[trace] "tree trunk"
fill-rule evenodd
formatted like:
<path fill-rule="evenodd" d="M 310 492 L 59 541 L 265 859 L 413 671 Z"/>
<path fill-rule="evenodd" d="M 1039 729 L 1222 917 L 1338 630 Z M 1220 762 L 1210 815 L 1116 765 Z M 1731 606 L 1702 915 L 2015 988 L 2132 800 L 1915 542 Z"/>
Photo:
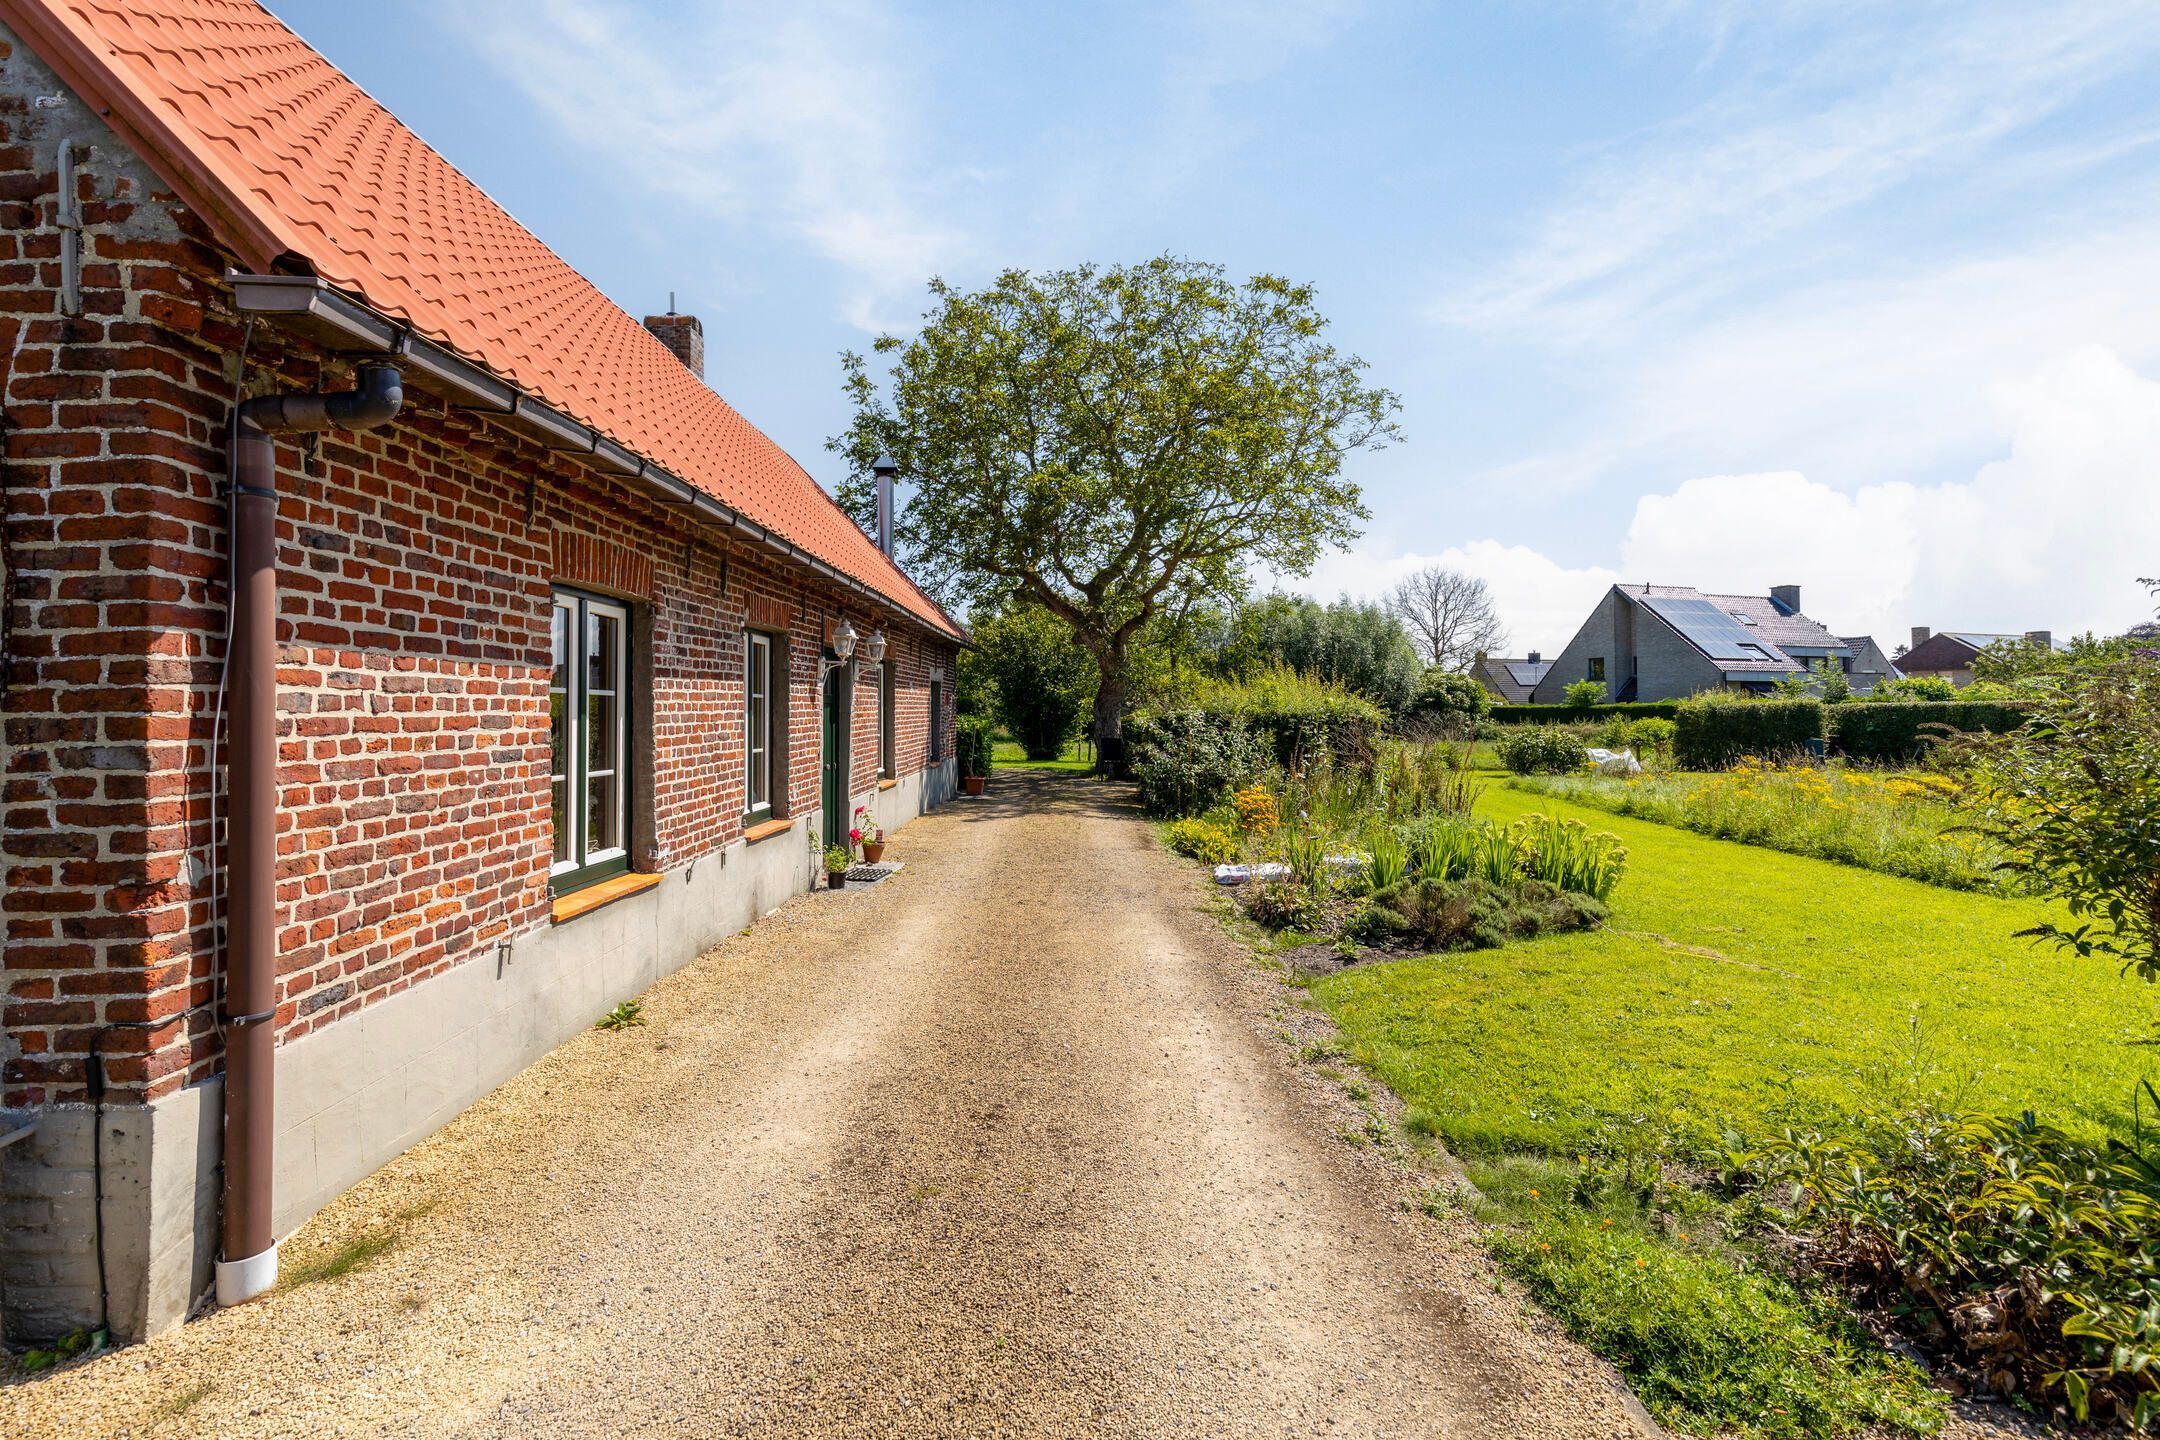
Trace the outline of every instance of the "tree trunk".
<path fill-rule="evenodd" d="M 1097 752 L 1097 771 L 1112 778 L 1124 778 L 1127 774 L 1122 733 L 1122 714 L 1126 691 L 1123 658 L 1099 657 L 1100 679 L 1094 704 L 1093 731 Z"/>

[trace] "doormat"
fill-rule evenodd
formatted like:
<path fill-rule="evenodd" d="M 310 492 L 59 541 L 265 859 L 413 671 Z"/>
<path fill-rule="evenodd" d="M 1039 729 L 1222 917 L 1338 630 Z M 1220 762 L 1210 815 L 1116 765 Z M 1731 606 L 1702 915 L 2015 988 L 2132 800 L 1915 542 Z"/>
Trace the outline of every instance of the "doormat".
<path fill-rule="evenodd" d="M 884 879 L 902 869 L 905 862 L 863 863 L 851 866 L 844 874 L 848 884 L 870 884 Z"/>

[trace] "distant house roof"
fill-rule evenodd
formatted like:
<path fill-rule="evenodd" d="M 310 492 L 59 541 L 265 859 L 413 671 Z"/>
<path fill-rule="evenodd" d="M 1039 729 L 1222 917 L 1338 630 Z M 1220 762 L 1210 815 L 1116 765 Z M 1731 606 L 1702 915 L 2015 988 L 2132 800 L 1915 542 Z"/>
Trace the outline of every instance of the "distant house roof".
<path fill-rule="evenodd" d="M 1895 662 L 1905 673 L 1950 671 L 1968 669 L 1973 658 L 1991 645 L 2000 643 L 2025 644 L 2028 636 L 2020 633 L 1945 631 L 1934 634 L 1909 650 Z M 2058 650 L 2066 648 L 2064 643 L 2050 640 L 2051 647 Z"/>
<path fill-rule="evenodd" d="M 1536 661 L 1520 658 L 1487 657 L 1478 668 L 1476 676 L 1507 703 L 1528 703 L 1535 688 L 1552 667 L 1553 661 L 1541 659 Z"/>
<path fill-rule="evenodd" d="M 1802 669 L 1798 656 L 1847 654 L 1852 647 L 1815 621 L 1769 597 L 1708 593 L 1687 586 L 1619 585 L 1619 591 L 1664 622 L 1684 640 L 1729 673 L 1760 673 L 1770 677 Z"/>
<path fill-rule="evenodd" d="M 690 372 L 671 351 L 346 76 L 252 0 L 0 0 L 0 16 L 111 124 L 256 273 L 309 273 L 450 349 L 715 498 L 939 631 L 959 636 L 959 626 L 905 576 L 797 462 Z"/>
<path fill-rule="evenodd" d="M 1897 668 L 1895 664 L 1888 661 L 1887 652 L 1882 652 L 1871 635 L 1840 637 L 1844 644 L 1850 648 L 1856 660 L 1871 653 L 1882 655 L 1894 674 Z"/>

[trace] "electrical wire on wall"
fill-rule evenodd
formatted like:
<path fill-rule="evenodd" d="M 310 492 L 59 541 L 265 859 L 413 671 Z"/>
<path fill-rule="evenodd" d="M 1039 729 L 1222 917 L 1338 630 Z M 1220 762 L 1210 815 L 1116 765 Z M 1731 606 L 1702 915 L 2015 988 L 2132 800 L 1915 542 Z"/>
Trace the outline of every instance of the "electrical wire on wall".
<path fill-rule="evenodd" d="M 206 758 L 208 777 L 208 875 L 215 877 L 210 894 L 211 953 L 210 998 L 162 1020 L 108 1021 L 93 1030 L 85 1060 L 84 1081 L 86 1094 L 93 1106 L 93 1230 L 100 1310 L 100 1329 L 110 1335 L 110 1299 L 106 1253 L 102 1151 L 105 1079 L 102 1052 L 103 1039 L 114 1030 L 155 1030 L 186 1021 L 203 1010 L 222 1012 L 225 948 L 225 931 L 222 839 L 218 824 L 218 801 L 223 775 L 221 756 L 223 722 L 231 643 L 231 598 L 234 579 L 233 549 L 228 538 L 226 625 L 214 696 L 210 743 Z M 245 322 L 233 397 L 227 411 L 236 416 L 245 389 L 247 362 L 255 320 L 251 315 Z M 227 494 L 229 538 L 231 497 Z M 191 860 L 196 847 L 188 847 Z"/>

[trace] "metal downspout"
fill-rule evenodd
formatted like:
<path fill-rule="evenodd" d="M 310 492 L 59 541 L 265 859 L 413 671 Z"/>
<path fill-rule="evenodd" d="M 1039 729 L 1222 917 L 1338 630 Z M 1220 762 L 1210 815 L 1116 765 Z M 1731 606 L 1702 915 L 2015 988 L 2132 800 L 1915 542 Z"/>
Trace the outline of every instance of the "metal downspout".
<path fill-rule="evenodd" d="M 391 419 L 403 404 L 400 374 L 392 365 L 367 365 L 354 391 L 266 396 L 244 401 L 233 416 L 229 543 L 232 554 L 227 846 L 227 961 L 224 1003 L 225 1061 L 221 1257 L 216 1267 L 216 1300 L 229 1306 L 257 1297 L 276 1284 L 277 1250 L 273 1228 L 274 1058 L 277 966 L 276 911 L 277 707 L 276 434 L 288 431 L 369 428 Z"/>

